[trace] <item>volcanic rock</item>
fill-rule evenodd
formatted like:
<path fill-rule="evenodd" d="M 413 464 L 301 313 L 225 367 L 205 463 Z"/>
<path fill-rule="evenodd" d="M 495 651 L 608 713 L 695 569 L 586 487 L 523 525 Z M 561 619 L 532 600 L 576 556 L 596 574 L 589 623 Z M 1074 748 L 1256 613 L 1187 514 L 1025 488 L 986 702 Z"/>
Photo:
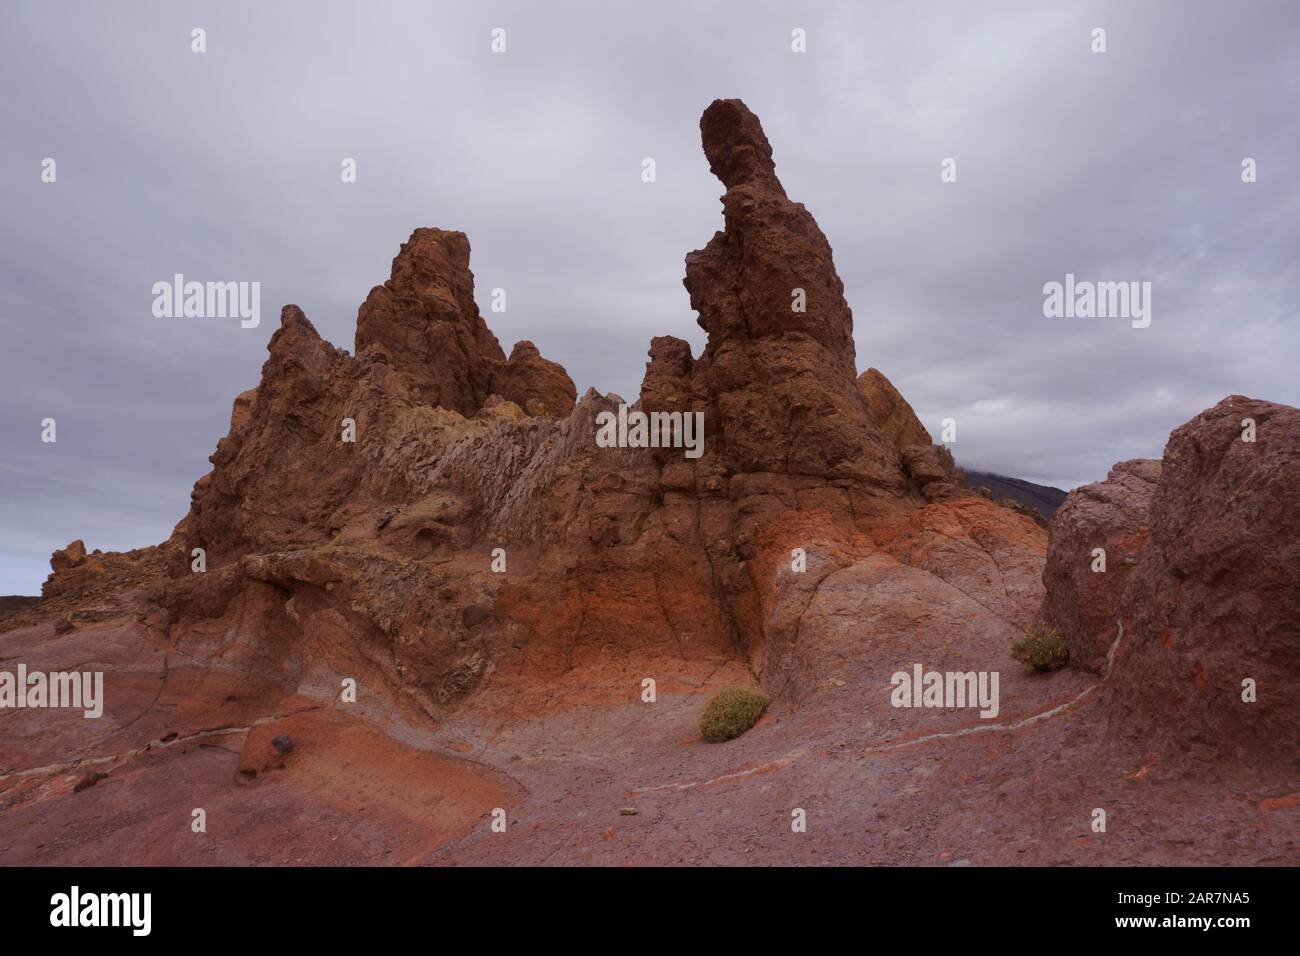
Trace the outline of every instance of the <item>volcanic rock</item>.
<path fill-rule="evenodd" d="M 1074 772 L 1057 747 L 1091 747 L 1092 733 L 1054 729 L 1100 697 L 1091 674 L 1024 675 L 1008 653 L 1039 613 L 1049 539 L 1035 519 L 966 489 L 960 472 L 883 374 L 857 374 L 851 315 L 827 240 L 806 208 L 786 196 L 759 120 L 738 100 L 716 100 L 700 120 L 704 153 L 723 186 L 723 229 L 686 259 L 685 284 L 708 341 L 698 358 L 680 337 L 655 337 L 635 410 L 704 415 L 704 455 L 688 459 L 681 447 L 598 447 L 595 421 L 629 403 L 591 388 L 580 395 L 565 372 L 524 341 L 507 358 L 475 305 L 468 239 L 459 232 L 417 228 L 359 310 L 354 355 L 325 342 L 297 306 L 285 306 L 257 387 L 234 400 L 230 422 L 169 541 L 129 554 L 58 555 L 41 604 L 0 618 L 9 654 L 44 661 L 50 670 L 91 660 L 109 672 L 104 722 L 25 710 L 0 742 L 0 763 L 33 772 L 1 779 L 4 861 L 32 859 L 44 829 L 92 856 L 107 831 L 136 858 L 194 861 L 194 841 L 114 824 L 123 817 L 94 790 L 80 798 L 73 829 L 55 797 L 29 798 L 43 771 L 77 753 L 104 760 L 172 831 L 174 806 L 224 806 L 229 818 L 262 822 L 220 842 L 225 858 L 257 861 L 321 832 L 358 833 L 350 848 L 316 846 L 313 859 L 347 863 L 393 833 L 406 861 L 664 861 L 766 845 L 753 815 L 725 830 L 732 805 L 774 821 L 815 793 L 819 825 L 778 853 L 819 853 L 817 831 L 846 848 L 885 814 L 854 815 L 879 799 L 908 827 L 876 849 L 913 863 L 949 859 L 975 817 L 999 828 L 979 849 L 999 853 L 1008 827 L 1046 860 L 1084 861 L 1077 810 L 1129 792 L 1126 743 L 1100 776 L 1096 753 Z M 1238 405 L 1175 433 L 1150 516 L 1150 543 L 1119 606 L 1126 636 L 1109 680 L 1127 695 L 1107 703 L 1117 733 L 1159 733 L 1180 745 L 1241 730 L 1251 753 L 1266 754 L 1259 734 L 1295 732 L 1281 696 L 1294 685 L 1294 524 L 1283 503 L 1294 499 L 1295 411 L 1237 398 Z M 1081 575 L 1071 549 L 1136 517 L 1139 506 L 1079 505 L 1080 525 L 1052 545 L 1065 596 L 1049 613 L 1078 620 L 1077 641 L 1095 655 L 1118 599 Z M 923 663 L 928 670 L 1002 673 L 1000 711 L 990 722 L 960 709 L 903 710 L 890 704 L 890 674 Z M 701 694 L 758 683 L 772 700 L 771 718 L 711 755 L 685 741 Z M 589 844 L 583 827 L 646 791 L 672 792 L 630 844 L 603 825 Z M 484 814 L 498 805 L 540 824 L 477 840 Z M 1248 674 L 1260 683 L 1258 711 L 1228 710 L 1230 682 Z M 1231 417 L 1258 416 L 1260 444 L 1228 447 Z M 165 731 L 215 742 L 139 755 Z M 1079 776 L 1120 789 L 1078 798 Z M 922 845 L 929 827 L 949 827 L 944 848 Z M 51 623 L 72 614 L 79 626 L 53 641 Z M 953 814 L 913 801 L 942 794 Z M 275 821 L 305 818 L 321 821 L 304 831 Z M 1259 838 L 1272 853 L 1281 827 Z"/>
<path fill-rule="evenodd" d="M 679 448 L 598 448 L 594 441 L 596 416 L 624 403 L 591 390 L 579 400 L 568 374 L 524 341 L 506 358 L 475 305 L 468 239 L 460 232 L 418 228 L 399 250 L 387 281 L 373 289 L 359 310 L 354 357 L 322 340 L 300 308 L 285 306 L 257 387 L 235 399 L 229 432 L 212 455 L 213 470 L 195 484 L 190 512 L 160 550 L 170 571 L 149 597 L 173 635 L 195 632 L 236 635 L 251 627 L 263 636 L 238 651 L 364 659 L 374 678 L 434 710 L 456 707 L 486 685 L 501 687 L 500 704 L 524 708 L 536 686 L 549 702 L 568 675 L 583 686 L 639 680 L 644 673 L 694 668 L 787 686 L 768 670 L 768 648 L 783 644 L 802 611 L 783 607 L 770 578 L 772 561 L 827 534 L 842 562 L 879 559 L 882 544 L 900 561 L 988 593 L 994 615 L 1019 622 L 1041 567 L 1043 544 L 1021 521 L 966 492 L 948 450 L 933 444 L 902 396 L 874 369 L 857 378 L 851 315 L 827 240 L 808 211 L 785 195 L 758 119 L 739 100 L 719 100 L 700 119 L 704 153 L 724 186 L 722 231 L 686 259 L 686 286 L 709 340 L 698 359 L 680 338 L 654 338 L 637 408 L 704 415 L 705 455 L 688 460 Z M 619 657 L 592 659 L 585 647 L 620 647 Z M 816 514 L 816 535 L 789 517 Z M 206 571 L 194 570 L 196 548 L 204 550 Z"/>
<path fill-rule="evenodd" d="M 1118 725 L 1130 736 L 1199 758 L 1266 766 L 1295 760 L 1294 742 L 1300 738 L 1300 520 L 1295 504 L 1300 498 L 1300 409 L 1234 394 L 1172 432 L 1149 511 L 1147 541 L 1128 582 L 1121 611 L 1124 634 L 1107 703 Z M 1254 424 L 1254 440 L 1245 440 L 1248 421 Z"/>
<path fill-rule="evenodd" d="M 1045 596 L 1041 614 L 1046 625 L 1056 627 L 1065 638 L 1073 665 L 1099 672 L 1118 633 L 1119 613 L 1128 582 L 1147 542 L 1148 514 L 1161 472 L 1161 461 L 1140 459 L 1117 463 L 1104 481 L 1075 488 L 1056 511 L 1050 524 L 1048 557 L 1044 573 Z M 1097 548 L 1104 550 L 1105 569 L 1094 571 Z"/>
<path fill-rule="evenodd" d="M 50 562 L 52 570 L 56 573 L 79 566 L 86 560 L 86 551 L 83 540 L 78 539 L 71 542 L 66 548 L 53 551 Z"/>
<path fill-rule="evenodd" d="M 86 554 L 83 542 L 77 540 L 51 555 L 52 572 L 42 586 L 42 598 L 40 604 L 30 611 L 17 611 L 6 623 L 10 625 L 31 619 L 33 615 L 67 614 L 75 610 L 83 617 L 97 615 L 99 611 L 85 611 L 82 607 L 91 597 L 110 597 L 132 589 L 147 580 L 156 580 L 161 566 L 161 557 L 157 548 L 145 548 L 121 553 L 96 550 Z"/>
<path fill-rule="evenodd" d="M 534 416 L 565 417 L 572 411 L 577 397 L 576 387 L 561 365 L 543 358 L 533 342 L 523 341 L 516 343 L 506 364 L 493 378 L 493 390 Z"/>
<path fill-rule="evenodd" d="M 492 390 L 492 380 L 507 359 L 479 312 L 473 296 L 473 276 L 469 269 L 470 244 L 464 233 L 428 228 L 416 229 L 393 261 L 390 279 L 373 289 L 358 313 L 355 347 L 357 358 L 384 362 L 399 372 L 418 398 L 469 417 L 476 413 Z"/>
<path fill-rule="evenodd" d="M 1047 517 L 1040 511 L 1015 499 L 1006 498 L 997 500 L 999 505 L 1014 511 L 1027 517 L 1045 529 L 1048 527 L 1049 522 Z"/>
<path fill-rule="evenodd" d="M 897 456 L 870 418 L 866 397 L 857 388 L 851 312 L 843 296 L 843 285 L 834 268 L 829 244 L 806 207 L 790 201 L 776 176 L 769 145 L 756 117 L 738 100 L 716 100 L 705 112 L 700 125 L 709 166 L 728 188 L 722 199 L 725 227 L 703 248 L 687 255 L 685 284 L 709 341 L 690 371 L 694 402 L 707 408 L 711 434 L 735 471 L 787 473 L 869 482 L 884 487 L 904 484 Z M 803 300 L 805 311 L 796 310 L 796 296 Z"/>
<path fill-rule="evenodd" d="M 921 423 L 910 405 L 887 378 L 875 368 L 869 368 L 858 377 L 857 386 L 867 399 L 869 413 L 873 422 L 893 448 L 900 449 L 905 446 L 926 446 L 932 443 L 930 435 Z"/>
<path fill-rule="evenodd" d="M 79 793 L 94 786 L 101 780 L 106 778 L 107 774 L 97 771 L 86 771 L 73 786 L 73 793 Z"/>
<path fill-rule="evenodd" d="M 253 403 L 256 397 L 256 389 L 249 389 L 239 394 L 234 401 L 232 408 L 230 431 L 235 431 L 249 420 L 252 414 Z"/>

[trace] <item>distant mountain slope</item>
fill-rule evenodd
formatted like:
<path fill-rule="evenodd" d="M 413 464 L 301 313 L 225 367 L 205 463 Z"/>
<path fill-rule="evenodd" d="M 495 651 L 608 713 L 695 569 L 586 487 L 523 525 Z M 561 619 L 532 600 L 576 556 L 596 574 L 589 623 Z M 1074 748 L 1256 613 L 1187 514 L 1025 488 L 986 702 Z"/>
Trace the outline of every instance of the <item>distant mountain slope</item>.
<path fill-rule="evenodd" d="M 1066 497 L 1067 491 L 997 474 L 963 469 L 968 487 L 987 487 L 995 501 L 1009 498 L 1036 509 L 1049 519 Z"/>
<path fill-rule="evenodd" d="M 0 616 L 18 611 L 36 605 L 40 600 L 39 596 L 24 596 L 15 595 L 11 596 L 0 596 Z"/>

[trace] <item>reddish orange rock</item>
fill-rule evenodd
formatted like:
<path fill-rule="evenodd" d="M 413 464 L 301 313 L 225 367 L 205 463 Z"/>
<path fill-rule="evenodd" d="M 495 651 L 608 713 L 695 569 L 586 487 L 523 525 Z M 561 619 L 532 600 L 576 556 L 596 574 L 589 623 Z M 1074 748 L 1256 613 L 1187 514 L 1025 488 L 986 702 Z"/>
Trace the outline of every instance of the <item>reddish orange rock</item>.
<path fill-rule="evenodd" d="M 1298 409 L 1234 394 L 1172 432 L 1148 515 L 1148 537 L 1123 597 L 1124 640 L 1130 647 L 1117 671 L 1107 700 L 1119 729 L 1201 760 L 1231 760 L 1264 766 L 1292 758 L 1300 730 L 1300 544 L 1300 413 Z M 1166 632 L 1175 635 L 1168 648 L 1161 645 Z"/>
<path fill-rule="evenodd" d="M 1058 628 L 1067 641 L 1072 664 L 1099 672 L 1118 633 L 1117 627 L 1126 586 L 1146 545 L 1148 514 L 1161 472 L 1160 461 L 1134 460 L 1115 464 L 1106 480 L 1074 489 L 1055 513 L 1049 527 L 1049 551 L 1044 576 L 1045 595 L 1042 613 L 1045 623 Z M 1104 570 L 1092 570 L 1101 567 L 1096 549 L 1104 551 Z"/>
<path fill-rule="evenodd" d="M 680 447 L 598 447 L 596 421 L 628 401 L 590 389 L 580 396 L 564 370 L 521 341 L 507 359 L 476 305 L 468 239 L 459 232 L 417 228 L 359 310 L 354 355 L 325 342 L 297 306 L 284 307 L 256 388 L 235 399 L 230 422 L 169 541 L 131 553 L 87 555 L 79 541 L 55 554 L 42 602 L 0 618 L 15 650 L 61 667 L 90 659 L 110 672 L 105 721 L 25 710 L 0 742 L 3 764 L 43 772 L 87 755 L 111 769 L 113 786 L 81 790 L 74 815 L 46 793 L 39 773 L 5 776 L 5 859 L 47 862 L 52 843 L 101 860 L 106 832 L 119 859 L 193 862 L 209 846 L 168 814 L 202 800 L 218 814 L 249 822 L 220 843 L 224 859 L 276 863 L 291 846 L 322 862 L 565 862 L 597 848 L 601 859 L 676 862 L 687 852 L 731 861 L 818 850 L 847 861 L 877 801 L 925 823 L 858 856 L 927 862 L 971 837 L 959 820 L 988 820 L 976 861 L 1006 853 L 1008 831 L 1041 863 L 1072 859 L 1060 822 L 1135 788 L 1184 801 L 1184 822 L 1202 820 L 1186 792 L 1159 788 L 1183 757 L 1227 755 L 1269 766 L 1296 737 L 1297 410 L 1234 396 L 1173 434 L 1154 496 L 1142 466 L 1118 466 L 1110 481 L 1072 496 L 1049 537 L 1033 518 L 968 491 L 947 449 L 934 445 L 903 396 L 874 368 L 858 376 L 852 317 L 828 242 L 809 210 L 786 195 L 759 119 L 738 100 L 716 100 L 699 123 L 705 157 L 722 184 L 723 228 L 685 260 L 685 284 L 708 340 L 698 357 L 681 338 L 655 337 L 635 410 L 704 416 L 704 454 L 689 459 Z M 1002 674 L 997 713 L 894 707 L 890 675 L 920 665 L 936 671 Z M 1026 675 L 1009 654 L 1041 610 L 1064 627 L 1084 664 L 1105 654 L 1117 619 L 1125 636 L 1101 689 L 1088 674 Z M 686 738 L 697 700 L 717 687 L 760 684 L 772 699 L 772 716 L 720 751 Z M 1286 858 L 1284 822 L 1257 843 L 1219 843 L 1203 859 Z M 823 807 L 806 840 L 773 823 L 811 793 Z M 620 834 L 604 822 L 621 793 L 659 793 Z M 1084 574 L 1094 539 L 1109 552 L 1105 583 Z M 1137 743 L 1113 750 L 1091 742 L 1101 722 Z M 520 839 L 501 840 L 484 824 L 499 806 Z M 149 809 L 123 826 L 120 794 Z M 1256 420 L 1258 441 L 1240 442 L 1242 418 Z M 642 696 L 650 678 L 661 696 L 652 709 Z M 473 752 L 491 771 L 445 753 Z M 1289 780 L 1251 801 L 1296 790 Z M 231 775 L 269 784 L 231 788 Z M 1080 780 L 1099 794 L 1081 803 Z M 1240 700 L 1249 678 L 1258 702 Z M 704 837 L 682 839 L 705 819 Z"/>

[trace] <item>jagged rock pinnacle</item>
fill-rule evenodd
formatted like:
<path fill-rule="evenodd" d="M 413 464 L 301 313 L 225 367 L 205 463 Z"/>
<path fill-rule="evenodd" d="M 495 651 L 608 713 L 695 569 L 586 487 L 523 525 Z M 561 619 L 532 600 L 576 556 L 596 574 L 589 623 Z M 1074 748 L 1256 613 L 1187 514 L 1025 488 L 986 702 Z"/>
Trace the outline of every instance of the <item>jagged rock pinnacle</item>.
<path fill-rule="evenodd" d="M 714 101 L 704 112 L 700 121 L 703 148 L 711 170 L 729 189 L 754 180 L 769 182 L 779 189 L 780 185 L 776 178 L 771 146 L 765 135 L 758 117 L 739 99 L 720 99 Z"/>

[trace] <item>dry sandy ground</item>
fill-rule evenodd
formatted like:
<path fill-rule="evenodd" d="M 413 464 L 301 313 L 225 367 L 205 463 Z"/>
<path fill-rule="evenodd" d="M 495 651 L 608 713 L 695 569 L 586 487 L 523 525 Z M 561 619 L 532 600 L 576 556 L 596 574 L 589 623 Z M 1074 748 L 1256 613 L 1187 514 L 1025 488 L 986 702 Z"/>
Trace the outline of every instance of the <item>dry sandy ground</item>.
<path fill-rule="evenodd" d="M 987 865 L 992 864 L 1297 864 L 1300 796 L 1289 789 L 1290 767 L 1275 776 L 1189 773 L 1104 732 L 1094 676 L 1068 671 L 1041 677 L 1020 675 L 1008 659 L 999 717 L 983 721 L 971 712 L 898 710 L 888 706 L 888 687 L 830 683 L 798 704 L 778 701 L 757 727 L 738 740 L 711 746 L 696 737 L 695 720 L 709 692 L 736 677 L 732 667 L 688 683 L 665 681 L 656 703 L 640 702 L 640 687 L 580 694 L 523 719 L 490 693 L 439 724 L 375 695 L 354 706 L 332 699 L 333 675 L 250 674 L 250 668 L 190 661 L 133 620 L 104 621 L 56 638 L 48 624 L 0 635 L 0 667 L 22 660 L 33 670 L 105 669 L 109 707 L 99 721 L 52 709 L 0 711 L 0 865 L 402 864 L 751 864 Z M 1100 806 L 1107 814 L 1106 833 L 1092 832 L 1092 812 Z M 270 740 L 288 733 L 294 749 L 280 757 Z M 206 833 L 192 832 L 193 809 L 206 811 Z M 491 828 L 494 808 L 506 813 L 505 833 Z M 791 829 L 797 808 L 806 815 L 806 833 Z M 91 772 L 106 775 L 78 791 Z"/>

